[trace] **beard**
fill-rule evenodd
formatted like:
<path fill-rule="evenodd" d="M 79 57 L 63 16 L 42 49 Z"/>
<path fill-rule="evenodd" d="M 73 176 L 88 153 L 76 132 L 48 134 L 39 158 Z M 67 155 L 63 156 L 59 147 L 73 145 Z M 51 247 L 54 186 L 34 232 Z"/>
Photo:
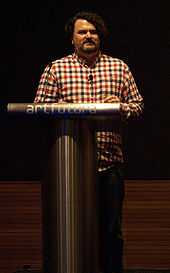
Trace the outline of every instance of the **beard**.
<path fill-rule="evenodd" d="M 81 47 L 81 51 L 85 53 L 93 53 L 97 51 L 98 51 L 98 47 L 96 45 L 93 41 L 87 41 L 86 43 L 85 41 Z"/>
<path fill-rule="evenodd" d="M 97 48 L 95 47 L 84 47 L 82 50 L 82 52 L 87 53 L 92 53 L 97 51 Z"/>

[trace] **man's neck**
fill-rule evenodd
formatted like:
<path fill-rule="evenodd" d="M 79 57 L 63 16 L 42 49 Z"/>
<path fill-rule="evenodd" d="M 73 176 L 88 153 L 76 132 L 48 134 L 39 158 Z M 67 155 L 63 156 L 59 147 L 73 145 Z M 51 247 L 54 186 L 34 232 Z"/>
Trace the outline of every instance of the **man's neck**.
<path fill-rule="evenodd" d="M 92 67 L 96 62 L 100 54 L 98 53 L 100 52 L 94 52 L 96 53 L 88 54 L 77 54 L 78 58 L 85 64 L 90 67 Z"/>

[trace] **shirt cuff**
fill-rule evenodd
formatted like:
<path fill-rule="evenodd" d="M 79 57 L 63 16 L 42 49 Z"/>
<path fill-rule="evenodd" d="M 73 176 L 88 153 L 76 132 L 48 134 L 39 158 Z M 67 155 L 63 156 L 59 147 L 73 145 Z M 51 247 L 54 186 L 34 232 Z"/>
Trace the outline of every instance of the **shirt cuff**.
<path fill-rule="evenodd" d="M 120 103 L 120 112 L 121 114 L 123 119 L 128 119 L 130 116 L 130 108 L 128 104 L 126 103 Z"/>

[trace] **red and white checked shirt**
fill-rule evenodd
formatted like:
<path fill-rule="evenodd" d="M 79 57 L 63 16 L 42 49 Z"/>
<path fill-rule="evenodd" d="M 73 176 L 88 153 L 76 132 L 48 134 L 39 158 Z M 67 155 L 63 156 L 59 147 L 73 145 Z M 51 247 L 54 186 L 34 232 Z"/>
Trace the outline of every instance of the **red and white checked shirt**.
<path fill-rule="evenodd" d="M 103 102 L 104 98 L 112 95 L 117 96 L 120 100 L 125 117 L 128 118 L 138 116 L 142 113 L 143 105 L 143 99 L 139 93 L 135 82 L 131 72 L 130 72 L 129 68 L 122 60 L 100 53 L 98 57 L 90 67 L 74 53 L 55 61 L 46 67 L 41 77 L 34 102 L 36 103 L 43 102 L 59 102 L 63 101 L 77 103 L 99 103 Z M 98 170 L 100 171 L 105 170 L 111 167 L 116 163 L 123 163 L 122 140 L 120 129 L 113 132 L 97 132 L 97 148 Z"/>

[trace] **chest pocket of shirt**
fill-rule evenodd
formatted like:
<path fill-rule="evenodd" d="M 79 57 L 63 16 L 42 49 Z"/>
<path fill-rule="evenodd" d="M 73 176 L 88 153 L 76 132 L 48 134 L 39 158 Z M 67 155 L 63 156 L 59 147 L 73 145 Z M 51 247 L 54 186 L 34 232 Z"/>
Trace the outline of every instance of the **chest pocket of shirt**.
<path fill-rule="evenodd" d="M 117 86 L 114 82 L 106 82 L 106 81 L 102 83 L 100 88 L 101 89 L 97 91 L 97 96 L 101 96 L 99 97 L 102 98 L 113 95 L 116 96 L 118 96 L 119 92 L 119 90 Z"/>

